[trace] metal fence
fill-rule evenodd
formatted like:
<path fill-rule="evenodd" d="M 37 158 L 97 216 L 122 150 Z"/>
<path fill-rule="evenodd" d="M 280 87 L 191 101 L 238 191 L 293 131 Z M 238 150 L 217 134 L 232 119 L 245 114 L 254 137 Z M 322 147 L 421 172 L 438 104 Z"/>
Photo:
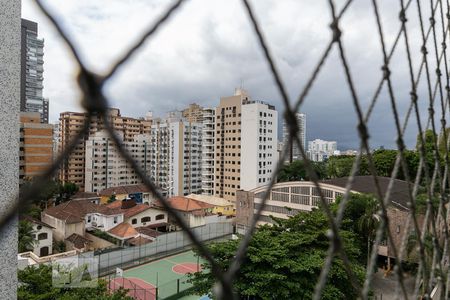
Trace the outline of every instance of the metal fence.
<path fill-rule="evenodd" d="M 100 276 L 104 276 L 112 272 L 118 267 L 122 269 L 131 267 L 163 257 L 190 249 L 194 246 L 192 242 L 184 231 L 177 231 L 164 234 L 159 236 L 151 243 L 127 248 L 123 249 L 119 249 L 94 255 L 98 258 L 98 272 Z M 230 239 L 233 232 L 233 226 L 229 221 L 222 223 L 212 223 L 190 229 L 202 243 L 213 240 L 224 239 Z"/>
<path fill-rule="evenodd" d="M 449 36 L 450 9 L 448 1 L 440 0 L 421 1 L 399 0 L 399 18 L 396 25 L 398 29 L 393 45 L 387 46 L 377 0 L 371 0 L 370 9 L 376 20 L 376 27 L 383 60 L 380 65 L 379 81 L 367 111 L 363 111 L 349 62 L 347 47 L 355 46 L 344 43 L 341 37 L 343 30 L 341 20 L 351 8 L 353 1 L 348 0 L 338 9 L 333 0 L 328 0 L 330 19 L 330 38 L 324 47 L 314 68 L 296 100 L 291 101 L 279 72 L 268 43 L 258 23 L 258 18 L 248 0 L 242 0 L 244 9 L 248 16 L 285 108 L 284 118 L 289 126 L 289 143 L 297 144 L 303 157 L 307 155 L 299 139 L 297 122 L 295 114 L 303 104 L 331 53 L 335 51 L 343 68 L 346 84 L 342 89 L 348 89 L 358 122 L 357 127 L 359 135 L 360 154 L 356 156 L 345 193 L 336 216 L 332 214 L 322 192 L 320 192 L 321 203 L 328 218 L 330 230 L 330 247 L 314 292 L 314 299 L 320 299 L 334 258 L 340 257 L 352 282 L 357 282 L 348 262 L 340 234 L 340 227 L 354 177 L 358 170 L 363 152 L 367 153 L 367 163 L 378 189 L 377 198 L 381 209 L 380 214 L 381 219 L 373 245 L 363 286 L 354 285 L 355 290 L 363 300 L 368 298 L 377 256 L 377 249 L 386 231 L 388 241 L 392 241 L 392 237 L 386 229 L 389 222 L 386 209 L 390 200 L 392 183 L 401 169 L 409 185 L 410 208 L 411 212 L 408 226 L 412 226 L 419 235 L 419 252 L 424 253 L 425 235 L 433 236 L 433 260 L 429 263 L 421 256 L 415 287 L 415 296 L 428 296 L 437 285 L 447 299 L 450 275 L 445 265 L 449 252 L 446 202 L 448 197 L 449 178 L 448 171 L 450 162 L 448 153 L 449 137 L 445 131 L 447 114 L 450 109 L 449 101 L 450 93 L 447 47 Z M 166 23 L 185 1 L 181 0 L 175 1 L 146 31 L 110 69 L 106 74 L 96 74 L 86 67 L 71 39 L 53 15 L 37 0 L 37 4 L 63 38 L 79 68 L 77 80 L 83 96 L 82 103 L 89 116 L 82 129 L 42 178 L 36 180 L 31 188 L 22 194 L 16 206 L 7 213 L 7 217 L 1 220 L 0 225 L 4 226 L 20 207 L 29 202 L 48 177 L 54 174 L 62 162 L 71 152 L 87 132 L 93 115 L 102 118 L 107 130 L 122 156 L 133 166 L 141 179 L 152 191 L 210 264 L 212 273 L 217 280 L 216 294 L 219 299 L 234 298 L 232 282 L 243 261 L 258 218 L 254 218 L 249 230 L 242 240 L 231 266 L 226 272 L 220 268 L 200 238 L 190 229 L 177 212 L 173 210 L 155 185 L 135 162 L 128 151 L 121 146 L 120 140 L 107 116 L 108 100 L 103 91 L 104 84 L 111 79 L 129 58 Z M 389 190 L 383 198 L 377 180 L 376 171 L 370 150 L 368 123 L 383 88 L 387 89 L 396 131 L 398 152 Z M 405 158 L 404 133 L 410 123 L 415 123 L 420 134 L 420 163 L 416 178 L 409 178 Z M 408 60 L 409 91 L 400 96 L 391 79 L 391 63 L 395 54 Z M 438 211 L 428 202 L 423 228 L 419 228 L 415 212 L 415 206 L 418 187 L 421 182 L 425 182 L 428 198 L 439 197 Z M 424 132 L 428 128 L 436 135 L 443 134 L 445 153 L 441 158 L 437 140 L 433 139 L 435 168 L 430 170 L 427 160 L 424 143 Z M 420 27 L 421 53 L 418 57 L 413 55 L 407 21 L 413 14 L 418 18 Z M 395 266 L 397 298 L 409 298 L 404 283 L 404 272 L 400 263 Z M 408 97 L 410 101 L 408 112 L 402 124 L 398 111 L 398 97 Z M 307 172 L 319 191 L 318 179 L 309 160 L 305 159 Z M 428 117 L 426 123 L 422 122 L 418 103 L 428 103 Z M 405 251 L 404 246 L 393 250 L 394 256 L 401 260 Z M 284 150 L 277 165 L 276 174 L 282 166 L 288 151 Z M 263 204 L 257 209 L 257 217 L 261 214 L 269 193 L 265 193 Z M 438 243 L 438 228 L 442 225 L 443 246 Z M 429 15 L 424 15 L 424 5 L 430 5 Z M 416 60 L 420 62 L 420 68 L 414 71 L 413 64 Z M 434 116 L 437 106 L 442 111 L 442 116 Z M 269 190 L 275 182 L 275 175 L 268 186 Z M 420 282 L 425 288 L 418 295 Z M 435 118 L 441 118 L 441 124 L 436 124 Z M 401 42 L 404 46 L 399 51 Z"/>

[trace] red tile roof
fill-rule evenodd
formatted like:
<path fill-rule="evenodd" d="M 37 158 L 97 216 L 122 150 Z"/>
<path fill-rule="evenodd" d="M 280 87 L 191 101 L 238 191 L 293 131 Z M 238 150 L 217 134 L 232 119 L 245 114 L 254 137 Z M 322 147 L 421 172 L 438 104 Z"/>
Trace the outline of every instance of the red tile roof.
<path fill-rule="evenodd" d="M 78 234 L 74 233 L 73 234 L 66 238 L 66 240 L 71 242 L 74 246 L 74 247 L 78 249 L 82 249 L 86 247 L 86 245 L 92 242 L 92 241 Z"/>
<path fill-rule="evenodd" d="M 149 190 L 144 184 L 140 184 L 136 185 L 128 185 L 113 187 L 108 188 L 101 191 L 99 193 L 100 196 L 105 196 L 118 195 L 125 194 L 142 193 L 146 193 L 150 192 L 150 188 Z"/>
<path fill-rule="evenodd" d="M 151 237 L 155 238 L 162 234 L 162 233 L 159 232 L 151 228 L 148 227 L 150 226 L 144 226 L 140 227 L 137 227 L 136 230 L 141 234 Z"/>
<path fill-rule="evenodd" d="M 49 215 L 69 223 L 77 223 L 82 222 L 86 214 L 91 213 L 100 213 L 106 215 L 111 215 L 120 214 L 122 211 L 115 209 L 102 205 L 95 204 L 89 201 L 85 200 L 70 200 L 70 201 L 60 204 L 54 207 L 47 208 L 43 213 Z"/>
<path fill-rule="evenodd" d="M 112 209 L 119 210 L 123 213 L 125 218 L 129 218 L 140 213 L 149 209 L 151 209 L 151 207 L 146 204 L 137 204 L 129 208 L 122 208 L 122 200 L 117 200 L 105 206 Z M 128 201 L 135 201 L 133 200 L 125 200 Z"/>
<path fill-rule="evenodd" d="M 199 210 L 203 210 L 211 208 L 215 206 L 210 204 L 186 197 L 180 196 L 174 196 L 176 197 L 172 197 L 167 200 L 173 209 L 185 212 L 191 212 Z M 161 203 L 158 201 L 154 204 L 159 207 L 163 207 Z"/>
<path fill-rule="evenodd" d="M 122 239 L 126 239 L 135 237 L 139 234 L 138 233 L 129 223 L 124 222 L 120 224 L 109 230 L 108 233 L 110 233 L 112 235 Z"/>
<path fill-rule="evenodd" d="M 138 246 L 150 243 L 154 242 L 153 241 L 147 238 L 141 237 L 143 236 L 137 236 L 139 237 L 135 237 L 128 240 L 126 241 L 131 245 Z"/>

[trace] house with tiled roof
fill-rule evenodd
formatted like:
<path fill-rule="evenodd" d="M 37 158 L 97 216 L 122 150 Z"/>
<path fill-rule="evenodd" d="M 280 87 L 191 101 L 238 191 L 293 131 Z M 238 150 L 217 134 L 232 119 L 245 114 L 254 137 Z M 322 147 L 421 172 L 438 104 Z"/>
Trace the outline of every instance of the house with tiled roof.
<path fill-rule="evenodd" d="M 32 252 L 36 255 L 40 257 L 45 256 L 52 254 L 53 230 L 54 228 L 48 224 L 36 219 L 29 216 L 22 216 L 20 221 L 27 221 L 32 225 L 33 229 L 33 238 L 35 239 L 35 243 L 33 245 L 33 250 Z"/>
<path fill-rule="evenodd" d="M 179 214 L 190 227 L 194 227 L 201 226 L 206 224 L 206 216 L 212 215 L 212 211 L 214 207 L 214 205 L 183 196 L 176 196 L 170 198 L 167 200 L 170 206 L 179 213 Z M 154 202 L 154 207 L 163 207 L 162 203 L 158 201 Z M 170 217 L 169 222 L 177 225 L 174 219 Z"/>
<path fill-rule="evenodd" d="M 166 211 L 157 207 L 147 205 L 138 203 L 133 199 L 117 200 L 105 206 L 106 207 L 122 212 L 124 217 L 123 222 L 128 223 L 134 227 L 149 226 L 156 226 L 155 230 L 156 229 L 164 231 L 168 222 L 168 216 Z"/>
<path fill-rule="evenodd" d="M 154 196 L 152 192 L 143 184 L 139 184 L 135 185 L 127 185 L 112 187 L 103 190 L 99 192 L 100 199 L 101 203 L 106 204 L 111 197 L 112 197 L 116 200 L 134 199 L 138 203 L 144 203 L 142 204 L 150 203 L 154 200 Z"/>
<path fill-rule="evenodd" d="M 84 237 L 85 235 L 85 230 L 98 229 L 106 231 L 123 222 L 124 217 L 122 211 L 109 208 L 103 205 L 100 205 L 93 203 L 89 200 L 70 200 L 70 201 L 48 208 L 42 212 L 41 217 L 42 221 L 53 227 L 53 235 L 55 240 L 66 241 L 68 237 L 74 234 Z"/>

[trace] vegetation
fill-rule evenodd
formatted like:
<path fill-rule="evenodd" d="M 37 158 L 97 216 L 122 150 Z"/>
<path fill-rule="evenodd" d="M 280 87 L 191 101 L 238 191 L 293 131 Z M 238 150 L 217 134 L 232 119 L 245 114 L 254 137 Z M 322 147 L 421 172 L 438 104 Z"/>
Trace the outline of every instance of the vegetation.
<path fill-rule="evenodd" d="M 19 221 L 18 240 L 18 252 L 20 253 L 30 251 L 32 251 L 37 241 L 34 237 L 35 231 L 34 233 L 33 227 L 31 223 L 25 220 L 21 220 Z"/>
<path fill-rule="evenodd" d="M 66 251 L 66 245 L 64 241 L 58 241 L 54 240 L 53 243 L 52 248 L 53 246 L 53 251 L 58 253 L 62 253 Z"/>
<path fill-rule="evenodd" d="M 122 289 L 112 293 L 108 290 L 106 281 L 99 279 L 97 287 L 91 288 L 61 288 L 53 287 L 52 282 L 52 267 L 48 265 L 39 265 L 39 267 L 32 267 L 30 266 L 25 269 L 18 272 L 19 287 L 18 288 L 18 299 L 25 300 L 48 300 L 52 299 L 71 300 L 88 300 L 92 299 L 107 300 L 132 300 L 132 298 L 126 296 L 127 291 Z"/>
<path fill-rule="evenodd" d="M 119 245 L 120 245 L 121 241 L 119 239 L 115 238 L 112 236 L 103 231 L 96 229 L 92 231 L 89 231 L 89 233 L 97 237 L 108 241 L 114 244 Z"/>
<path fill-rule="evenodd" d="M 114 194 L 110 196 L 107 201 L 108 204 L 114 202 L 116 200 L 116 196 Z"/>
<path fill-rule="evenodd" d="M 301 212 L 287 220 L 273 218 L 276 224 L 272 226 L 261 226 L 254 234 L 249 246 L 246 258 L 234 283 L 235 291 L 241 299 L 311 299 L 314 291 L 314 287 L 322 269 L 329 245 L 329 239 L 327 235 L 329 225 L 326 216 L 320 208 L 309 212 Z M 341 234 L 346 252 L 350 261 L 352 270 L 358 279 L 360 285 L 363 280 L 367 258 L 367 249 L 367 239 L 372 239 L 376 224 L 365 220 L 371 219 L 376 209 L 374 198 L 369 195 L 351 195 L 344 215 Z M 332 265 L 322 299 L 355 299 L 357 295 L 339 257 L 335 257 Z M 227 270 L 239 244 L 239 239 L 226 242 L 211 244 L 209 248 L 214 258 L 223 269 Z M 190 276 L 190 281 L 194 284 L 193 293 L 210 295 L 215 279 L 211 273 L 203 273 L 199 272 Z M 332 206 L 333 211 L 337 211 L 337 203 Z M 210 268 L 209 263 L 204 263 L 203 268 Z"/>
<path fill-rule="evenodd" d="M 66 183 L 62 183 L 58 181 L 48 180 L 45 184 L 41 186 L 37 194 L 33 196 L 33 200 L 32 204 L 37 207 L 41 209 L 45 209 L 48 205 L 53 203 L 56 205 L 67 201 L 77 192 L 79 188 L 73 183 L 68 182 Z M 21 193 L 27 189 L 32 185 L 33 181 L 32 180 L 25 181 L 21 187 Z"/>

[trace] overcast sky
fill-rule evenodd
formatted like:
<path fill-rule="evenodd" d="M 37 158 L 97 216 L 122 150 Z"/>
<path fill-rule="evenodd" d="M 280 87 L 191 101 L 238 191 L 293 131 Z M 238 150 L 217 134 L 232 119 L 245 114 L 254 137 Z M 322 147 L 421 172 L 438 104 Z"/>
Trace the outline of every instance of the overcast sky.
<path fill-rule="evenodd" d="M 137 117 L 144 116 L 147 111 L 153 111 L 155 115 L 162 116 L 168 111 L 182 109 L 192 102 L 211 107 L 218 105 L 220 97 L 232 95 L 235 88 L 243 84 L 253 98 L 266 101 L 276 106 L 281 120 L 284 107 L 241 1 L 234 0 L 218 1 L 192 0 L 186 2 L 168 22 L 121 69 L 105 87 L 112 106 L 120 108 L 122 115 Z M 44 2 L 62 23 L 79 50 L 83 60 L 94 71 L 102 73 L 149 27 L 171 2 L 154 0 L 93 0 L 59 1 L 54 0 Z M 290 0 L 274 1 L 251 1 L 292 100 L 296 99 L 332 35 L 329 28 L 330 11 L 325 0 Z M 301 109 L 307 116 L 307 139 L 337 140 L 339 149 L 357 148 L 358 144 L 356 116 L 336 47 L 334 48 Z M 342 21 L 343 41 L 362 107 L 366 110 L 381 76 L 382 54 L 371 1 L 354 1 Z M 61 111 L 81 111 L 79 104 L 80 94 L 74 78 L 77 70 L 66 48 L 55 31 L 31 0 L 23 0 L 22 17 L 39 23 L 39 37 L 45 39 L 44 96 L 50 98 L 50 121 L 56 122 Z M 396 134 L 390 101 L 384 88 L 369 122 L 372 148 L 383 145 L 387 148 L 395 147 Z M 401 122 L 403 122 L 410 99 L 410 85 L 404 40 L 402 39 L 390 65 Z M 387 47 L 391 47 L 400 26 L 398 15 L 400 9 L 398 1 L 379 1 Z M 420 61 L 421 37 L 417 20 L 417 8 L 414 3 L 408 12 L 408 26 L 415 74 Z M 419 99 L 422 120 L 425 125 L 428 103 L 425 76 L 419 86 Z M 417 133 L 417 122 L 412 118 L 405 137 L 409 147 L 414 147 Z M 428 43 L 431 78 L 434 82 L 436 65 L 433 49 Z M 424 2 L 425 25 L 429 24 L 429 4 Z M 442 32 L 438 21 L 438 44 L 441 44 Z M 437 110 L 436 120 L 440 119 L 441 111 Z M 339 9 L 344 1 L 336 1 Z"/>

